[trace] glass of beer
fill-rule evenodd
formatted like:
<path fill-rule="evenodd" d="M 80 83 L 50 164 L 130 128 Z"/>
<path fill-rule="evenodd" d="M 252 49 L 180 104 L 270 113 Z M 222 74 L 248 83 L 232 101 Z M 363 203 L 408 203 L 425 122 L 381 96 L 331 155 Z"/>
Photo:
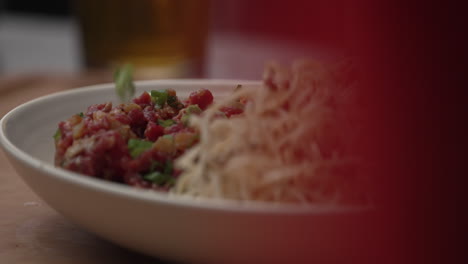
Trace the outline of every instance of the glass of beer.
<path fill-rule="evenodd" d="M 130 63 L 135 67 L 135 77 L 141 79 L 202 77 L 203 71 L 203 62 L 209 23 L 210 7 L 209 0 L 139 0 L 135 1 L 123 0 L 76 0 L 75 9 L 81 33 L 84 63 L 88 69 L 113 69 L 120 65 Z"/>

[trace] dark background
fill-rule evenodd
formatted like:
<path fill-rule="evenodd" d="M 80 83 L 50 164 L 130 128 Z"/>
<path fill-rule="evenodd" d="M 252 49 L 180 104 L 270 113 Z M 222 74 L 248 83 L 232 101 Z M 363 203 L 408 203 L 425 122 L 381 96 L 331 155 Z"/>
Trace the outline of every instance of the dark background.
<path fill-rule="evenodd" d="M 216 31 L 240 33 L 248 35 L 271 37 L 316 45 L 323 45 L 331 48 L 340 47 L 344 42 L 345 7 L 344 0 L 334 0 L 335 4 L 331 4 L 326 0 L 313 0 L 309 1 L 295 0 L 287 1 L 287 6 L 283 0 L 212 0 L 212 30 Z M 28 15 L 43 15 L 60 18 L 73 16 L 73 0 L 45 0 L 41 1 L 21 0 L 0 0 L 0 12 L 18 13 Z"/>
<path fill-rule="evenodd" d="M 71 1 L 67 0 L 43 0 L 39 1 L 23 0 L 3 0 L 3 12 L 7 12 L 22 13 L 34 15 L 46 15 L 62 17 L 71 15 Z M 2 2 L 0 0 L 0 8 Z"/>

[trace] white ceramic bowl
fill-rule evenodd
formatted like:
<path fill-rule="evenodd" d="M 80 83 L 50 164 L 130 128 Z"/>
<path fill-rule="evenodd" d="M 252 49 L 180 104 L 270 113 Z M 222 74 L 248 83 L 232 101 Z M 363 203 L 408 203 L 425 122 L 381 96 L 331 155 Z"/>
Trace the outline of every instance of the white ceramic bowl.
<path fill-rule="evenodd" d="M 117 102 L 112 83 L 71 90 L 42 97 L 19 106 L 4 116 L 0 122 L 0 143 L 17 172 L 38 195 L 59 212 L 82 227 L 106 239 L 128 248 L 157 257 L 192 263 L 265 263 L 315 261 L 319 263 L 335 262 L 357 256 L 365 251 L 366 244 L 363 239 L 366 211 L 353 208 L 306 207 L 204 200 L 172 199 L 161 193 L 142 190 L 85 176 L 54 167 L 53 160 L 54 150 L 53 135 L 57 127 L 58 122 L 86 109 L 88 105 L 110 101 Z M 137 82 L 137 95 L 146 90 L 168 88 L 174 88 L 180 97 L 187 97 L 189 92 L 203 87 L 212 90 L 216 99 L 231 92 L 237 84 L 259 85 L 259 82 L 228 80 L 158 80 L 154 81 Z"/>

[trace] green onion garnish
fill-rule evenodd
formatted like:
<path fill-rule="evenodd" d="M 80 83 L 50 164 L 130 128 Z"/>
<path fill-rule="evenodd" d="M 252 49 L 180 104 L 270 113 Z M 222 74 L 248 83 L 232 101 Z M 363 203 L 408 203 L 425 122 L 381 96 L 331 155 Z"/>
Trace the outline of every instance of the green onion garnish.
<path fill-rule="evenodd" d="M 174 135 L 172 134 L 165 134 L 167 135 L 163 135 L 162 138 L 166 138 L 169 139 L 173 141 L 174 139 Z"/>
<path fill-rule="evenodd" d="M 164 174 L 172 175 L 173 169 L 173 163 L 171 161 L 168 161 L 167 160 L 166 165 L 164 169 Z"/>
<path fill-rule="evenodd" d="M 167 104 L 172 107 L 177 107 L 178 99 L 177 101 L 177 96 L 171 95 L 169 95 L 167 99 Z"/>
<path fill-rule="evenodd" d="M 181 121 L 184 126 L 188 126 L 189 125 L 190 115 L 191 114 L 185 114 L 181 117 Z"/>
<path fill-rule="evenodd" d="M 135 87 L 133 83 L 133 69 L 132 65 L 128 64 L 126 64 L 114 71 L 114 79 L 116 92 L 122 102 L 128 102 L 134 96 L 135 92 Z"/>
<path fill-rule="evenodd" d="M 166 102 L 168 98 L 168 94 L 166 90 L 162 90 L 158 91 L 156 90 L 152 90 L 150 93 L 153 103 L 155 103 L 158 107 L 162 108 Z"/>
<path fill-rule="evenodd" d="M 156 172 L 152 172 L 145 175 L 143 175 L 143 178 L 148 181 L 155 183 L 159 185 L 162 185 L 167 182 L 170 177 L 171 179 L 171 176 L 166 174 L 160 173 L 162 172 L 154 171 Z"/>
<path fill-rule="evenodd" d="M 200 107 L 196 104 L 194 105 L 189 105 L 186 109 L 186 113 L 191 114 L 198 114 L 202 113 L 202 111 Z"/>
<path fill-rule="evenodd" d="M 175 122 L 174 120 L 170 119 L 165 120 L 161 119 L 159 119 L 158 122 L 158 124 L 164 127 L 168 127 L 174 124 Z"/>
<path fill-rule="evenodd" d="M 175 184 L 175 180 L 172 176 L 173 170 L 173 164 L 171 161 L 167 161 L 164 167 L 164 168 L 163 172 L 158 171 L 154 171 L 147 174 L 143 175 L 143 179 L 157 184 L 158 185 L 165 185 L 163 184 L 171 185 Z M 159 164 L 161 163 L 157 162 L 159 166 Z"/>
<path fill-rule="evenodd" d="M 54 135 L 53 136 L 54 140 L 56 141 L 60 139 L 61 137 L 61 133 L 60 129 L 57 129 Z"/>
<path fill-rule="evenodd" d="M 130 139 L 128 142 L 128 148 L 133 159 L 139 156 L 144 152 L 152 147 L 153 144 L 154 143 L 149 141 L 137 139 Z"/>

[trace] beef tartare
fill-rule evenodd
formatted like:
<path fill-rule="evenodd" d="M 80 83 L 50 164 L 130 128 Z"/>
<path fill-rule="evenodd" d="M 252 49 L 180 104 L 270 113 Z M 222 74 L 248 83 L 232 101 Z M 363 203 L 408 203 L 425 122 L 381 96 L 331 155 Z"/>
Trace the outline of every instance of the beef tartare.
<path fill-rule="evenodd" d="M 85 112 L 76 114 L 58 124 L 58 128 L 54 137 L 56 150 L 55 157 L 56 166 L 69 170 L 94 177 L 142 188 L 150 188 L 158 190 L 169 190 L 175 183 L 180 172 L 173 167 L 174 160 L 199 141 L 199 133 L 193 128 L 188 126 L 189 116 L 202 113 L 213 101 L 213 95 L 209 90 L 203 89 L 193 92 L 187 100 L 183 101 L 178 98 L 175 91 L 171 89 L 155 91 L 144 92 L 130 102 L 113 106 L 111 102 L 89 106 Z M 220 118 L 242 113 L 242 108 L 238 103 L 237 107 L 224 107 L 219 114 Z"/>

